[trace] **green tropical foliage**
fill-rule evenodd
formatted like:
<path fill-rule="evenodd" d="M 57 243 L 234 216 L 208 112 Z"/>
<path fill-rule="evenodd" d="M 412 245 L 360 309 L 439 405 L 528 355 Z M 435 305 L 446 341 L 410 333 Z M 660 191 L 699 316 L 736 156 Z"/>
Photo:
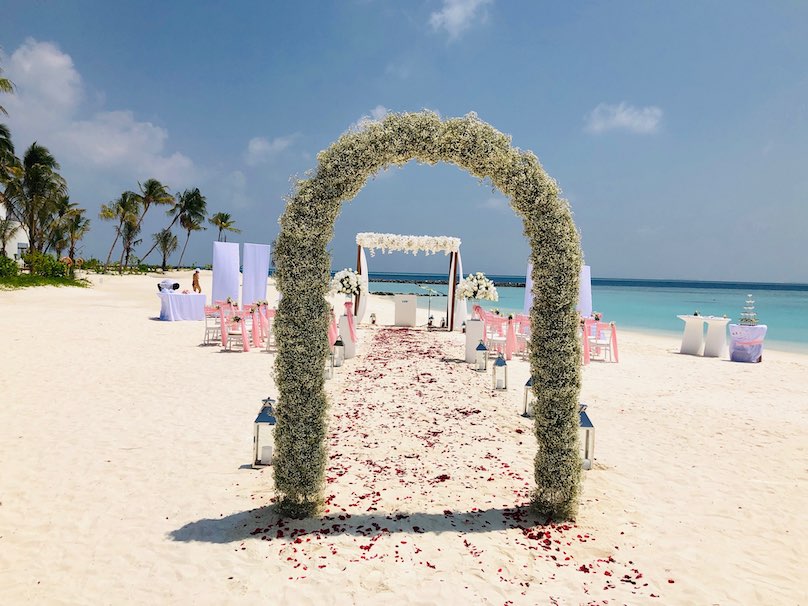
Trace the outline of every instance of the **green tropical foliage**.
<path fill-rule="evenodd" d="M 20 223 L 29 243 L 30 250 L 41 252 L 45 250 L 51 238 L 54 224 L 57 220 L 61 202 L 67 194 L 67 184 L 58 172 L 60 167 L 48 149 L 35 142 L 27 149 L 21 162 L 15 159 L 11 171 L 4 176 L 5 185 L 4 202 L 10 215 Z"/>
<path fill-rule="evenodd" d="M 227 235 L 225 233 L 223 239 L 223 232 L 240 233 L 242 231 L 235 227 L 235 221 L 229 213 L 219 212 L 212 215 L 208 222 L 218 228 L 217 241 L 227 241 Z"/>
<path fill-rule="evenodd" d="M 0 67 L 0 93 L 4 93 L 11 94 L 14 90 L 14 86 L 12 82 L 6 78 L 2 76 L 3 71 Z M 8 115 L 4 107 L 0 104 L 0 114 Z"/>
<path fill-rule="evenodd" d="M 160 251 L 162 255 L 162 263 L 161 267 L 164 272 L 167 267 L 167 259 L 178 247 L 178 237 L 172 233 L 170 229 L 166 228 L 157 233 L 153 234 L 153 238 L 155 245 Z"/>
<path fill-rule="evenodd" d="M 10 217 L 0 218 L 0 257 L 6 258 L 6 252 L 5 250 L 8 242 L 20 231 L 21 227 L 19 223 L 15 221 Z"/>
<path fill-rule="evenodd" d="M 117 222 L 115 228 L 115 237 L 109 251 L 107 259 L 105 263 L 105 270 L 107 269 L 115 247 L 123 232 L 124 225 L 128 223 L 135 225 L 138 220 L 140 205 L 140 197 L 135 193 L 131 191 L 126 191 L 116 200 L 107 204 L 102 205 L 99 215 L 99 218 L 104 221 L 113 221 Z M 120 261 L 123 261 L 123 253 Z"/>

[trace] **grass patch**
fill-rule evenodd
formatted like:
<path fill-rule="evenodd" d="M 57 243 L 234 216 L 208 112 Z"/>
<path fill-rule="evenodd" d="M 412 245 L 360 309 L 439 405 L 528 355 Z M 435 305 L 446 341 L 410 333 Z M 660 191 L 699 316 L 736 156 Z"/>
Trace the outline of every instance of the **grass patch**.
<path fill-rule="evenodd" d="M 66 277 L 46 277 L 34 275 L 22 274 L 21 275 L 10 277 L 0 277 L 0 290 L 11 290 L 30 287 L 44 286 L 71 287 L 88 287 L 92 284 L 86 279 L 78 279 Z"/>

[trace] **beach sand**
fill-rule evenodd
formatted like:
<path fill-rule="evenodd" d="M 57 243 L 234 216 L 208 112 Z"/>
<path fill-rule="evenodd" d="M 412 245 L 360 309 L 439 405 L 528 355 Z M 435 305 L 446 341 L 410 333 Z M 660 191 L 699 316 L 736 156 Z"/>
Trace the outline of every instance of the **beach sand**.
<path fill-rule="evenodd" d="M 529 367 L 517 357 L 509 365 L 510 389 L 504 394 L 491 391 L 490 376 L 476 373 L 463 362 L 463 334 L 393 329 L 390 300 L 371 296 L 380 326 L 361 326 L 358 351 L 327 384 L 331 399 L 325 514 L 315 520 L 279 520 L 270 507 L 273 496 L 272 468 L 251 469 L 253 422 L 263 397 L 277 394 L 272 377 L 273 354 L 259 349 L 244 354 L 202 345 L 202 322 L 160 322 L 155 285 L 163 276 L 92 276 L 93 288 L 41 288 L 0 292 L 0 329 L 5 336 L 0 373 L 0 604 L 506 604 L 808 604 L 803 568 L 808 555 L 806 456 L 808 355 L 766 350 L 763 363 L 754 365 L 677 354 L 678 340 L 619 330 L 620 364 L 592 363 L 583 369 L 582 399 L 596 428 L 595 465 L 584 474 L 579 518 L 573 524 L 537 525 L 521 506 L 528 502 L 535 446 L 531 421 L 518 415 Z M 189 289 L 191 273 L 173 274 Z M 200 282 L 209 294 L 211 274 L 205 271 Z"/>

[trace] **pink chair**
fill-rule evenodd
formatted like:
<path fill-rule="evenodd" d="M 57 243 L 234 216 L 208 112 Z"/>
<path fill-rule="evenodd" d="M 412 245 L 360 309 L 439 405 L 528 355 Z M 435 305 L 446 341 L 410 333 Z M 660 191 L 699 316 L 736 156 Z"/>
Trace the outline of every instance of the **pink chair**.
<path fill-rule="evenodd" d="M 218 306 L 206 306 L 204 307 L 205 325 L 205 330 L 203 342 L 204 345 L 208 345 L 217 342 L 221 339 L 220 309 Z"/>
<path fill-rule="evenodd" d="M 609 323 L 601 322 L 593 320 L 587 320 L 584 327 L 585 345 L 589 359 L 595 359 L 596 356 L 602 356 L 603 361 L 610 361 L 617 363 L 619 360 L 617 343 L 616 326 L 613 322 Z"/>
<path fill-rule="evenodd" d="M 242 347 L 242 351 L 246 352 L 250 352 L 250 346 L 246 323 L 244 315 L 238 312 L 228 315 L 225 319 L 225 313 L 222 314 L 222 324 L 223 346 L 231 351 L 233 342 L 240 342 Z"/>

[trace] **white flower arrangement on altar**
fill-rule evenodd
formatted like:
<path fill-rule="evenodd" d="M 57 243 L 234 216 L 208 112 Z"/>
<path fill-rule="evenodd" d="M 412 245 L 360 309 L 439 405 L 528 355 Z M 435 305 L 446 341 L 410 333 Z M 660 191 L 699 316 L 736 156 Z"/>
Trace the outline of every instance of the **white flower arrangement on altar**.
<path fill-rule="evenodd" d="M 363 291 L 363 284 L 358 273 L 353 270 L 347 268 L 335 273 L 331 283 L 331 291 L 350 296 L 354 296 Z"/>
<path fill-rule="evenodd" d="M 417 255 L 418 251 L 422 251 L 427 255 L 443 252 L 446 256 L 450 253 L 459 251 L 461 240 L 455 237 L 443 236 L 425 236 L 403 235 L 384 233 L 363 232 L 357 234 L 356 239 L 357 244 L 368 250 L 371 256 L 375 256 L 375 250 L 379 249 L 384 254 L 395 251 L 400 251 Z"/>
<path fill-rule="evenodd" d="M 492 281 L 485 276 L 481 271 L 474 274 L 470 274 L 458 284 L 457 295 L 458 299 L 474 299 L 498 301 L 498 292 Z"/>

